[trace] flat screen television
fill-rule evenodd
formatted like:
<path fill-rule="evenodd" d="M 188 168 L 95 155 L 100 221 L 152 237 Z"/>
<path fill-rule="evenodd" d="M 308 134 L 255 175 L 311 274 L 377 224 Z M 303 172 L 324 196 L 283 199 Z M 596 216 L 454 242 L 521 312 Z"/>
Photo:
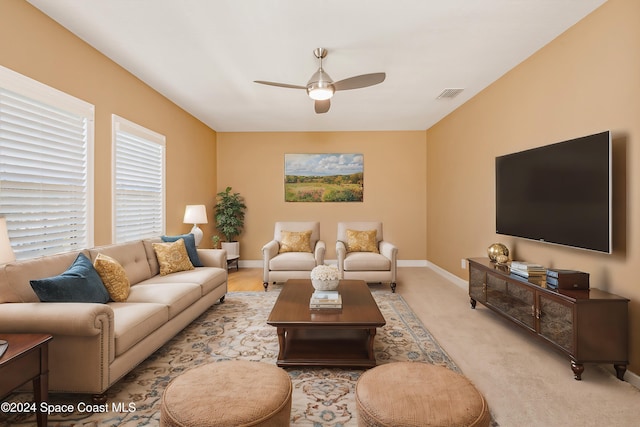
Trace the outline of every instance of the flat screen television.
<path fill-rule="evenodd" d="M 496 157 L 496 233 L 606 253 L 612 253 L 612 213 L 611 134 L 607 131 L 591 135 L 511 154 Z"/>

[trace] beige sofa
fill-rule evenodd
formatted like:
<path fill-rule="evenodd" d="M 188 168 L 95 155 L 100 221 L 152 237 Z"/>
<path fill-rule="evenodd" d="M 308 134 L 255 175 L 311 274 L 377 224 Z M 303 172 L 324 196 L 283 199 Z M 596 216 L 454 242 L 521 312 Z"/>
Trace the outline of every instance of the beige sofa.
<path fill-rule="evenodd" d="M 80 252 L 67 253 L 11 263 L 0 267 L 0 333 L 51 333 L 55 338 L 49 343 L 49 391 L 94 394 L 97 399 L 103 398 L 106 390 L 194 320 L 217 301 L 223 302 L 227 291 L 226 253 L 222 250 L 198 249 L 198 255 L 204 267 L 159 276 L 159 265 L 152 245 L 157 239 L 86 249 L 81 252 L 93 262 L 99 253 L 115 258 L 124 269 L 131 285 L 130 294 L 125 302 L 92 303 L 40 302 L 29 281 L 62 274 L 74 261 Z"/>

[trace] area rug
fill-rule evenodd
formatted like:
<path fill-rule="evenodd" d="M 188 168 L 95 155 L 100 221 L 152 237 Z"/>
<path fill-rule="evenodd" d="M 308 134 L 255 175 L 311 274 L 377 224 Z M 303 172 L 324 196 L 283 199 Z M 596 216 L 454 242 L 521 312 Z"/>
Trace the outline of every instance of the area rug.
<path fill-rule="evenodd" d="M 54 413 L 49 416 L 49 425 L 81 427 L 106 426 L 154 426 L 159 424 L 161 395 L 169 381 L 194 366 L 225 360 L 245 360 L 275 364 L 278 353 L 278 342 L 275 328 L 265 323 L 279 293 L 279 285 L 267 292 L 233 292 L 228 294 L 224 303 L 215 305 L 110 389 L 106 408 L 94 408 L 105 412 L 92 413 L 91 408 L 78 400 L 89 396 L 51 394 L 49 401 L 50 405 L 70 405 L 75 411 Z M 344 427 L 357 425 L 357 416 L 354 398 L 355 385 L 363 370 L 332 368 L 287 368 L 294 387 L 292 402 L 291 425 L 321 427 Z M 419 361 L 445 366 L 455 371 L 460 371 L 450 358 L 411 310 L 400 295 L 392 293 L 386 288 L 372 286 L 372 293 L 386 320 L 386 325 L 378 329 L 374 348 L 378 364 L 400 361 Z M 15 414 L 0 413 L 0 426 L 35 426 L 33 414 Z M 10 396 L 9 402 L 29 402 L 33 398 L 28 392 Z"/>

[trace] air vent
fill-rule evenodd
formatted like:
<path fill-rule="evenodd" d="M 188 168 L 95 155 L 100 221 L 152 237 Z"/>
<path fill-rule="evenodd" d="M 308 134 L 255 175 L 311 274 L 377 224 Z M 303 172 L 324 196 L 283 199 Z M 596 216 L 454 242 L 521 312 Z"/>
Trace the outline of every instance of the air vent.
<path fill-rule="evenodd" d="M 450 99 L 455 97 L 459 94 L 465 89 L 461 88 L 448 88 L 446 89 L 445 89 L 438 95 L 436 99 Z"/>

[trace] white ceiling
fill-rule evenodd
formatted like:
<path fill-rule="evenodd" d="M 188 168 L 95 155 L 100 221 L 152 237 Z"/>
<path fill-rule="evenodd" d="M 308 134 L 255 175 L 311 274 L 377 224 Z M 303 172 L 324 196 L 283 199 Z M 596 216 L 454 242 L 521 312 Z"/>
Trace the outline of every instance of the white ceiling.
<path fill-rule="evenodd" d="M 426 130 L 605 2 L 601 0 L 56 0 L 28 0 L 32 4 L 175 103 L 217 131 Z M 330 52 L 322 65 L 335 81 L 356 75 L 384 71 L 388 76 L 382 84 L 366 88 L 336 92 L 329 113 L 314 114 L 313 102 L 304 91 L 255 84 L 254 79 L 304 85 L 319 66 L 312 50 L 324 46 Z M 464 92 L 452 99 L 435 99 L 445 88 L 464 88 Z"/>

